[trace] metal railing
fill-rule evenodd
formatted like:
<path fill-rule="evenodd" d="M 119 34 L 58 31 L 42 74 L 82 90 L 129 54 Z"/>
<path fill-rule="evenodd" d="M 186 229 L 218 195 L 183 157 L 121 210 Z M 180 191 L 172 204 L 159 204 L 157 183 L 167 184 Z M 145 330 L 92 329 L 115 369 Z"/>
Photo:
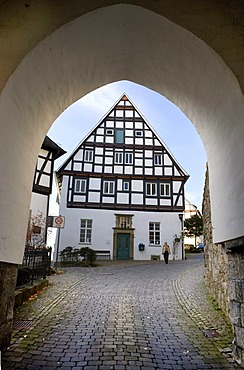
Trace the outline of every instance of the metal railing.
<path fill-rule="evenodd" d="M 26 247 L 24 254 L 22 265 L 18 268 L 17 287 L 26 284 L 33 284 L 33 280 L 43 279 L 47 278 L 45 277 L 50 274 L 51 258 L 51 254 L 52 248 L 42 248 Z"/>

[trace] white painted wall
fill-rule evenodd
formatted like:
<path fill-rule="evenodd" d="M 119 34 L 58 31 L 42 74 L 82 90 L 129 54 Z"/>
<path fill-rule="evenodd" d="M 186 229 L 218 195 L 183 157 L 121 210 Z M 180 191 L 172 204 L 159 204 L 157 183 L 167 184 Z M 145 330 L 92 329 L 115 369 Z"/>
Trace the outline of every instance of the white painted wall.
<path fill-rule="evenodd" d="M 171 251 L 173 252 L 173 243 L 174 235 L 176 234 L 180 235 L 181 229 L 180 221 L 177 213 L 143 212 L 134 211 L 129 212 L 106 210 L 99 210 L 77 209 L 66 208 L 63 203 L 60 208 L 60 214 L 65 216 L 65 228 L 60 230 L 59 252 L 69 245 L 76 248 L 80 248 L 84 246 L 88 246 L 95 250 L 110 250 L 112 259 L 113 257 L 113 227 L 115 227 L 116 218 L 115 214 L 128 214 L 133 215 L 132 222 L 132 227 L 135 228 L 134 233 L 134 260 L 151 260 L 151 255 L 159 255 L 162 260 L 162 245 L 166 240 L 171 247 Z M 92 243 L 88 244 L 79 243 L 80 229 L 80 219 L 93 219 L 92 238 Z M 160 222 L 161 232 L 161 244 L 157 246 L 153 246 L 149 245 L 149 222 Z M 182 259 L 182 253 L 181 244 L 177 242 L 177 246 L 175 256 L 171 252 L 170 259 Z M 145 251 L 139 251 L 138 245 L 141 243 L 145 244 Z"/>
<path fill-rule="evenodd" d="M 37 215 L 38 212 L 42 212 L 42 213 L 45 219 L 46 217 L 48 201 L 48 197 L 47 196 L 32 192 L 30 208 L 32 215 Z"/>
<path fill-rule="evenodd" d="M 0 99 L 0 159 L 0 207 L 1 211 L 0 228 L 0 261 L 20 263 L 22 259 L 29 210 L 32 182 L 37 156 L 46 133 L 56 118 L 72 103 L 94 89 L 110 82 L 127 79 L 148 87 L 165 96 L 179 107 L 194 124 L 205 146 L 209 167 L 213 231 L 214 243 L 243 236 L 244 212 L 244 173 L 243 168 L 244 148 L 243 144 L 244 132 L 244 100 L 238 83 L 233 74 L 213 50 L 192 34 L 171 22 L 165 18 L 137 6 L 119 4 L 91 12 L 62 27 L 37 45 L 23 60 L 12 75 L 2 92 Z M 15 226 L 15 233 L 11 225 Z"/>
<path fill-rule="evenodd" d="M 32 194 L 30 207 L 30 211 L 31 223 L 33 223 L 37 226 L 41 226 L 41 233 L 39 234 L 32 234 L 32 236 L 31 241 L 32 245 L 37 245 L 44 244 L 46 228 L 46 220 L 48 201 L 48 197 L 44 195 L 36 193 L 33 192 Z"/>

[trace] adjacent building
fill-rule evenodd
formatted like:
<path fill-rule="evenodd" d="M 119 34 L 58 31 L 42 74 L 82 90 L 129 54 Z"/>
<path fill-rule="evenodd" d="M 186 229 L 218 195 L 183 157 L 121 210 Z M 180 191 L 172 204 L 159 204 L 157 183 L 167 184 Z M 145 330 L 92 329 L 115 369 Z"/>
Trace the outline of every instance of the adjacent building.
<path fill-rule="evenodd" d="M 54 165 L 54 161 L 66 153 L 63 149 L 47 136 L 46 136 L 43 142 L 38 156 L 33 183 L 30 211 L 29 225 L 27 232 L 27 245 L 38 246 L 45 244 L 47 235 L 47 218 L 49 210 L 49 199 L 52 192 Z"/>
<path fill-rule="evenodd" d="M 170 258 L 179 259 L 183 258 L 182 244 L 178 239 L 182 231 L 182 214 L 184 210 L 184 185 L 189 176 L 182 168 L 150 125 L 142 116 L 127 96 L 123 95 L 108 113 L 82 141 L 56 173 L 59 191 L 60 215 L 65 216 L 65 227 L 60 231 L 59 246 L 60 251 L 69 246 L 77 248 L 87 246 L 97 251 L 98 255 L 109 254 L 111 259 L 124 259 L 147 260 L 162 258 L 162 245 L 166 240 L 172 247 L 172 252 Z"/>

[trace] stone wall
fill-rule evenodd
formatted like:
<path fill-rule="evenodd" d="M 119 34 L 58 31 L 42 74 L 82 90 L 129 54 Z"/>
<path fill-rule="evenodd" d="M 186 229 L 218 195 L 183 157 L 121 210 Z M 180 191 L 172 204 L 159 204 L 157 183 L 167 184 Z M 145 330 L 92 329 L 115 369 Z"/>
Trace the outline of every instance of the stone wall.
<path fill-rule="evenodd" d="M 209 294 L 213 297 L 229 319 L 232 325 L 234 337 L 233 344 L 233 355 L 240 364 L 244 367 L 244 237 L 219 244 L 213 244 L 212 235 L 211 210 L 210 205 L 209 179 L 208 168 L 206 174 L 203 202 L 203 220 L 204 228 L 203 230 L 205 246 L 205 283 Z"/>
<path fill-rule="evenodd" d="M 14 295 L 17 277 L 18 265 L 8 263 L 0 262 L 0 313 L 1 311 L 0 318 L 0 350 L 2 350 L 8 346 L 10 342 L 11 336 L 13 317 L 14 299 Z"/>

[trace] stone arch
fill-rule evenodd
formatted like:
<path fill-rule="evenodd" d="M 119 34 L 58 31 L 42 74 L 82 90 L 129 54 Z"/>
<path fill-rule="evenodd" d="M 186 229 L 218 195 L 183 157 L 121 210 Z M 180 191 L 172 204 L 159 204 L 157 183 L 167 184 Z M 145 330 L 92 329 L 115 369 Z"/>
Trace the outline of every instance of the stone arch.
<path fill-rule="evenodd" d="M 137 6 L 123 4 L 102 8 L 86 14 L 63 26 L 37 45 L 22 61 L 7 83 L 2 93 L 0 103 L 0 119 L 3 123 L 0 148 L 1 160 L 0 206 L 5 216 L 0 221 L 1 236 L 0 243 L 0 257 L 3 262 L 20 263 L 22 258 L 32 181 L 37 155 L 44 136 L 53 122 L 61 112 L 80 97 L 100 86 L 115 81 L 127 79 L 148 87 L 165 96 L 179 107 L 194 124 L 204 144 L 209 164 L 213 229 L 214 241 L 220 242 L 239 237 L 243 234 L 242 226 L 244 219 L 242 203 L 244 199 L 243 184 L 244 175 L 241 162 L 244 150 L 241 139 L 244 135 L 243 121 L 244 111 L 243 97 L 237 80 L 218 55 L 202 41 L 189 32 L 161 16 Z M 14 233 L 12 225 L 16 225 Z"/>

